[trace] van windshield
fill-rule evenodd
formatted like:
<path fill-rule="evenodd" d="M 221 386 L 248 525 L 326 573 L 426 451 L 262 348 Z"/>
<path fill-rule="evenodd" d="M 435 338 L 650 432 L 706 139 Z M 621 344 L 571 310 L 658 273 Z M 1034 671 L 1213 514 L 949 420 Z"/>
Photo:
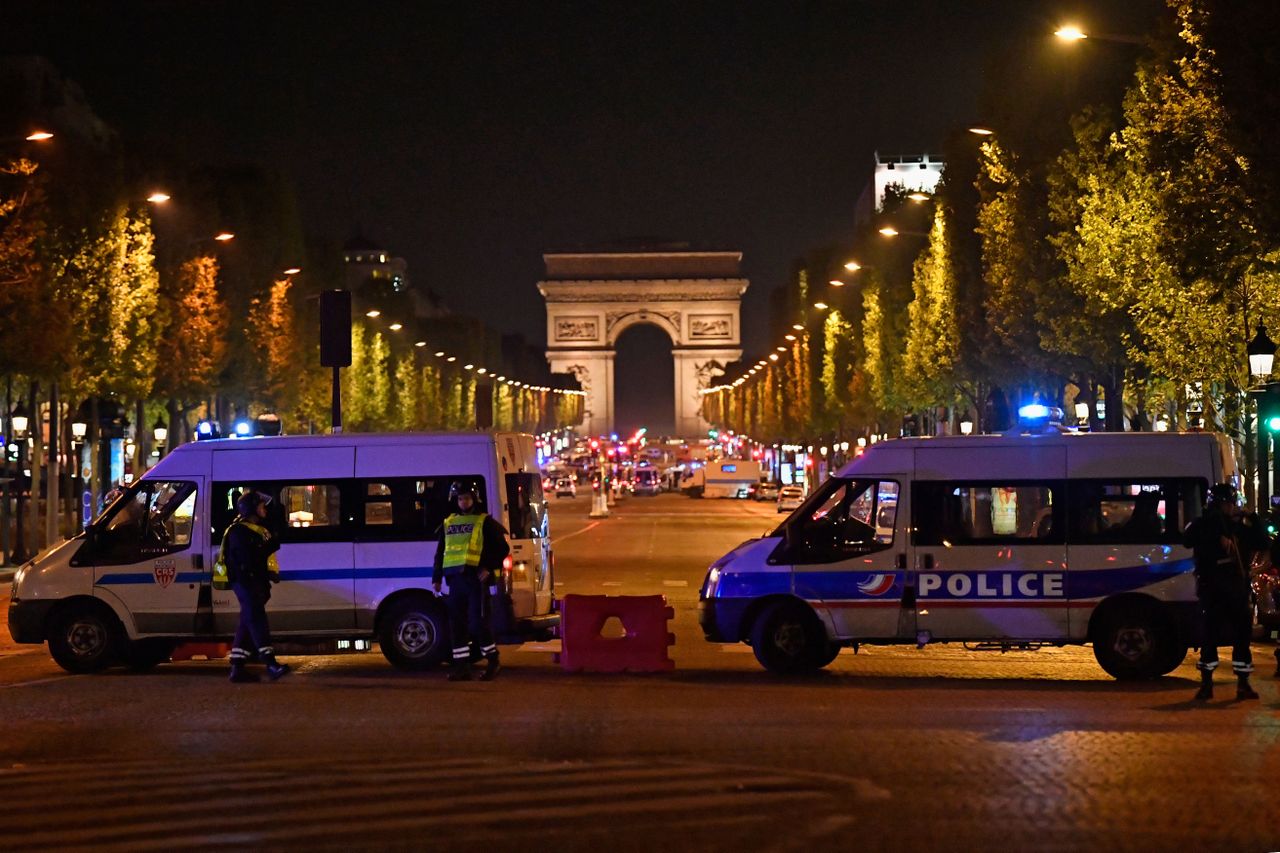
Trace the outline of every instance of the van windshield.
<path fill-rule="evenodd" d="M 508 528 L 512 539 L 542 539 L 548 534 L 546 507 L 541 478 L 537 474 L 518 473 L 506 475 L 506 481 L 509 523 Z"/>

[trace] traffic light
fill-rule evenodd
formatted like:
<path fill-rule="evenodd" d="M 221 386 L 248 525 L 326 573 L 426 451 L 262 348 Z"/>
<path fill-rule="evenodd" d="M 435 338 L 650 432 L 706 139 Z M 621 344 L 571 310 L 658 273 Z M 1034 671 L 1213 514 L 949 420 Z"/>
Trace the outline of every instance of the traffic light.
<path fill-rule="evenodd" d="M 1259 400 L 1259 417 L 1262 423 L 1269 432 L 1274 433 L 1280 432 L 1280 384 L 1274 383 L 1268 385 Z"/>

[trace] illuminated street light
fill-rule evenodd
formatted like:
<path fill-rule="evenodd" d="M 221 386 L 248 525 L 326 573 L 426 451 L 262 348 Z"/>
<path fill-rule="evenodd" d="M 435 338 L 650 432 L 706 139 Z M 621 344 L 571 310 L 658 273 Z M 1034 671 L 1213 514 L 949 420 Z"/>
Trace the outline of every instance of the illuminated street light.
<path fill-rule="evenodd" d="M 402 324 L 398 323 L 393 323 L 389 325 L 389 329 L 393 331 L 398 331 L 403 328 Z"/>
<path fill-rule="evenodd" d="M 477 367 L 477 373 L 480 375 L 484 375 L 488 373 L 487 369 L 483 367 L 479 367 L 478 369 Z"/>
<path fill-rule="evenodd" d="M 989 136 L 995 134 L 993 129 L 983 126 L 972 126 L 967 129 L 970 133 L 981 136 Z"/>
<path fill-rule="evenodd" d="M 447 363 L 452 363 L 456 362 L 457 358 L 453 356 L 450 356 L 446 359 Z"/>
<path fill-rule="evenodd" d="M 294 275 L 299 274 L 302 270 L 298 267 L 291 267 L 282 271 L 286 275 Z"/>
<path fill-rule="evenodd" d="M 234 239 L 235 237 L 234 233 L 224 231 L 216 235 L 213 239 L 220 242 L 226 242 Z"/>
<path fill-rule="evenodd" d="M 787 334 L 786 336 L 785 334 L 785 339 L 789 341 L 794 341 L 797 339 L 795 335 L 791 334 Z"/>
<path fill-rule="evenodd" d="M 814 303 L 814 308 L 820 311 L 825 310 L 829 307 L 825 302 L 819 301 Z"/>
<path fill-rule="evenodd" d="M 1088 35 L 1074 25 L 1065 25 L 1054 32 L 1055 36 L 1064 41 L 1079 41 L 1088 38 Z"/>
<path fill-rule="evenodd" d="M 899 231 L 891 226 L 886 226 L 879 229 L 879 233 L 888 237 L 895 237 L 899 235 Z"/>
<path fill-rule="evenodd" d="M 778 356 L 775 352 L 775 354 L 770 354 L 769 356 L 769 360 L 775 362 L 778 360 Z"/>
<path fill-rule="evenodd" d="M 435 357 L 442 358 L 447 354 L 443 351 L 437 351 L 434 353 Z"/>
<path fill-rule="evenodd" d="M 852 260 L 847 262 L 843 265 L 846 270 L 850 272 L 855 272 L 859 271 L 863 267 L 857 262 Z"/>
<path fill-rule="evenodd" d="M 781 353 L 785 353 L 787 350 L 787 348 L 783 346 L 779 346 L 775 349 Z"/>
<path fill-rule="evenodd" d="M 169 201 L 172 197 L 170 195 L 162 191 L 157 191 L 150 194 L 145 200 L 154 204 L 162 204 Z"/>
<path fill-rule="evenodd" d="M 929 200 L 930 196 L 922 192 L 914 192 L 907 195 L 906 198 L 919 203 L 924 202 Z"/>
<path fill-rule="evenodd" d="M 427 345 L 427 341 L 418 341 L 413 345 L 418 348 L 422 348 Z"/>
<path fill-rule="evenodd" d="M 829 282 L 830 285 L 834 287 L 841 287 L 845 284 L 843 281 L 836 279 L 831 279 Z"/>
<path fill-rule="evenodd" d="M 1248 357 L 1250 373 L 1256 380 L 1267 376 L 1272 372 L 1277 346 L 1267 335 L 1263 325 L 1258 323 L 1256 336 L 1247 344 L 1246 350 Z"/>
<path fill-rule="evenodd" d="M 370 318 L 376 318 L 382 315 L 380 311 L 376 309 L 372 309 L 366 312 L 366 316 Z"/>
<path fill-rule="evenodd" d="M 41 130 L 37 130 L 25 137 L 26 141 L 45 141 L 54 137 L 53 133 Z"/>
<path fill-rule="evenodd" d="M 474 369 L 474 365 L 470 363 L 468 363 L 464 365 L 464 369 L 470 371 Z"/>
<path fill-rule="evenodd" d="M 163 444 L 167 439 L 168 432 L 166 424 L 162 417 L 158 417 L 153 427 L 153 435 L 154 439 L 157 444 Z"/>
<path fill-rule="evenodd" d="M 805 327 L 800 324 L 793 324 L 792 328 L 797 331 L 804 331 Z"/>

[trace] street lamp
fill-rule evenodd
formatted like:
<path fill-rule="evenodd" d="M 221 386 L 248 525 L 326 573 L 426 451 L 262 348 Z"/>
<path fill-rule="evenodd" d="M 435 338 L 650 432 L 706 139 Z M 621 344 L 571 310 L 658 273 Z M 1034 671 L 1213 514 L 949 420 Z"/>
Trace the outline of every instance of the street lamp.
<path fill-rule="evenodd" d="M 959 424 L 961 434 L 967 436 L 972 434 L 974 426 L 974 423 L 972 418 L 967 410 L 961 417 Z"/>
<path fill-rule="evenodd" d="M 74 441 L 82 442 L 86 439 L 88 423 L 80 420 L 76 420 L 71 423 L 71 430 Z"/>
<path fill-rule="evenodd" d="M 37 130 L 25 137 L 25 141 L 45 141 L 53 138 L 54 134 L 50 132 L 42 130 Z"/>
<path fill-rule="evenodd" d="M 19 402 L 18 406 L 12 411 L 10 420 L 15 436 L 19 438 L 25 438 L 29 424 L 29 416 L 23 404 Z"/>
<path fill-rule="evenodd" d="M 298 274 L 302 271 L 300 267 L 294 267 L 283 269 L 283 274 L 289 276 Z"/>
<path fill-rule="evenodd" d="M 1259 323 L 1254 338 L 1247 343 L 1246 351 L 1248 356 L 1250 373 L 1256 380 L 1267 376 L 1272 372 L 1277 346 L 1267 335 L 1263 324 Z"/>
<path fill-rule="evenodd" d="M 859 271 L 862 267 L 857 261 L 851 260 L 843 265 L 846 270 L 850 272 L 855 272 Z"/>
<path fill-rule="evenodd" d="M 234 233 L 223 231 L 214 236 L 214 240 L 221 242 L 226 242 L 234 239 L 235 235 Z"/>
<path fill-rule="evenodd" d="M 1076 43 L 1090 38 L 1101 41 L 1135 45 L 1144 42 L 1141 38 L 1127 35 L 1113 34 L 1086 33 L 1077 26 L 1069 24 L 1059 28 L 1053 33 L 1059 40 L 1070 43 Z"/>
<path fill-rule="evenodd" d="M 894 237 L 899 235 L 899 231 L 891 226 L 886 226 L 879 229 L 879 233 L 887 237 Z"/>
<path fill-rule="evenodd" d="M 1054 32 L 1055 36 L 1064 41 L 1080 41 L 1089 37 L 1075 25 L 1065 25 Z"/>
<path fill-rule="evenodd" d="M 968 132 L 980 136 L 988 136 L 993 135 L 995 131 L 989 127 L 978 125 L 967 128 Z"/>
<path fill-rule="evenodd" d="M 155 191 L 146 198 L 146 201 L 155 204 L 162 204 L 167 202 L 171 199 L 170 195 L 162 191 Z"/>
<path fill-rule="evenodd" d="M 153 426 L 153 435 L 154 439 L 157 444 L 164 444 L 167 440 L 167 436 L 168 432 L 166 424 L 162 417 L 158 416 L 157 420 Z"/>

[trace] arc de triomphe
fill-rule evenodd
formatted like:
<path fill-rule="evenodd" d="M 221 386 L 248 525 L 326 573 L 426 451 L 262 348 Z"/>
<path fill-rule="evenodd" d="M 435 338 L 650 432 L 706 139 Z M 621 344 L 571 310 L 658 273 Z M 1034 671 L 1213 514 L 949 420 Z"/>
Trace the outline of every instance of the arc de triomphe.
<path fill-rule="evenodd" d="M 614 347 L 621 334 L 633 325 L 647 323 L 664 330 L 673 343 L 675 391 L 675 425 L 678 435 L 690 438 L 701 436 L 709 425 L 700 417 L 701 389 L 712 385 L 728 364 L 741 358 L 740 300 L 749 283 L 741 274 L 741 253 L 654 249 L 648 250 L 547 253 L 543 256 L 547 276 L 537 284 L 547 306 L 548 359 L 553 372 L 574 374 L 586 392 L 584 429 L 588 435 L 608 434 L 614 430 Z"/>

